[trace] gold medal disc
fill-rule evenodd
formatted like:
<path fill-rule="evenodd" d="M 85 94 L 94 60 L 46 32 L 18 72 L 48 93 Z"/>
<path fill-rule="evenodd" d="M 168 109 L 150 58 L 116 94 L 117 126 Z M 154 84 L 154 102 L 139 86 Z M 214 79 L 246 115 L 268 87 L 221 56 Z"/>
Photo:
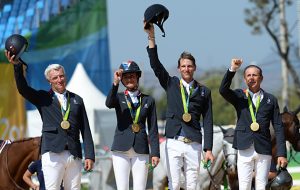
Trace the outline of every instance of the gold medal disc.
<path fill-rule="evenodd" d="M 189 113 L 184 113 L 182 116 L 183 121 L 187 122 L 191 121 L 191 114 Z"/>
<path fill-rule="evenodd" d="M 257 122 L 253 122 L 250 126 L 251 130 L 254 131 L 258 131 L 259 129 L 259 124 Z"/>
<path fill-rule="evenodd" d="M 64 129 L 69 129 L 70 127 L 70 123 L 67 121 L 62 121 L 61 123 L 61 127 Z"/>
<path fill-rule="evenodd" d="M 132 131 L 136 133 L 138 133 L 139 132 L 141 127 L 140 126 L 139 124 L 135 123 L 133 124 L 132 125 Z"/>

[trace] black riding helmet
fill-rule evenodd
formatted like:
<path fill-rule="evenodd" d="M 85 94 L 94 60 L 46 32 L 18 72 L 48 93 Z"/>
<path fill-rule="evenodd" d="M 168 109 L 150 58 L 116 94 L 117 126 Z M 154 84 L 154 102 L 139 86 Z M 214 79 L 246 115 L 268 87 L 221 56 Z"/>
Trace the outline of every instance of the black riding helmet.
<path fill-rule="evenodd" d="M 292 187 L 293 183 L 293 181 L 292 177 L 289 172 L 288 172 L 286 168 L 280 168 L 277 173 L 277 176 L 273 179 L 269 185 L 269 188 L 266 189 L 277 190 L 288 190 Z"/>
<path fill-rule="evenodd" d="M 139 82 L 139 77 L 140 79 L 141 75 L 142 72 L 137 64 L 138 63 L 136 63 L 133 61 L 128 61 L 126 62 L 122 62 L 119 68 L 120 69 L 124 70 L 123 71 L 122 74 L 131 73 L 137 73 L 137 82 Z M 122 80 L 121 81 L 124 86 L 125 86 Z"/>
<path fill-rule="evenodd" d="M 123 74 L 128 73 L 137 73 L 139 79 L 141 76 L 141 74 L 142 72 L 136 62 L 132 61 L 129 61 L 121 63 L 120 67 L 118 68 L 123 70 L 122 74 L 123 72 Z"/>
<path fill-rule="evenodd" d="M 12 34 L 14 35 L 9 36 L 6 41 L 5 44 L 5 49 L 10 52 L 10 55 L 15 55 L 15 59 L 18 59 L 25 50 L 26 52 L 26 50 L 28 46 L 28 42 L 26 38 L 21 35 L 17 34 Z"/>
<path fill-rule="evenodd" d="M 160 4 L 154 4 L 150 6 L 145 10 L 144 17 L 145 23 L 146 21 L 145 29 L 149 28 L 149 23 L 153 23 L 157 25 L 161 30 L 163 33 L 163 37 L 165 37 L 165 33 L 163 27 L 163 23 L 167 20 L 169 16 L 169 12 L 167 8 L 164 6 Z"/>

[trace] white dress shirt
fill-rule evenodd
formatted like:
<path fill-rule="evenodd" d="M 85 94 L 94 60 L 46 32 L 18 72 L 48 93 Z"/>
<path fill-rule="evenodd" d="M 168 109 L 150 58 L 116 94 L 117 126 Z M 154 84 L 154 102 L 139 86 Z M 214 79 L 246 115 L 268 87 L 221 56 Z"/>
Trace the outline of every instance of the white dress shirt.
<path fill-rule="evenodd" d="M 57 92 L 55 92 L 55 94 L 57 97 L 60 103 L 60 104 L 65 111 L 67 108 L 67 103 L 66 90 L 65 92 L 61 94 Z"/>

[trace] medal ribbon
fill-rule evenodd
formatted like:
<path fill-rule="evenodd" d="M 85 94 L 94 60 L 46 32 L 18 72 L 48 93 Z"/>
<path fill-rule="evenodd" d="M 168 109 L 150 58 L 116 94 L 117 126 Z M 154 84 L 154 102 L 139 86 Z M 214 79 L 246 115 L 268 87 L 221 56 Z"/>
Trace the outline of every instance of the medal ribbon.
<path fill-rule="evenodd" d="M 183 104 L 184 112 L 184 113 L 188 113 L 189 98 L 190 96 L 193 92 L 194 88 L 192 86 L 190 89 L 190 93 L 188 94 L 188 98 L 186 98 L 183 85 L 182 82 L 182 80 L 180 80 L 180 84 L 181 94 Z"/>
<path fill-rule="evenodd" d="M 249 95 L 248 89 L 246 92 L 246 95 L 248 99 L 248 104 L 252 120 L 252 122 L 256 122 L 256 114 L 260 105 L 260 94 L 256 100 L 256 104 L 255 106 L 256 108 L 255 113 L 254 115 L 254 111 L 253 109 L 251 97 Z"/>
<path fill-rule="evenodd" d="M 68 91 L 67 93 L 68 97 L 67 102 L 67 109 L 65 112 L 63 108 L 62 102 L 60 102 L 59 98 L 58 98 L 61 108 L 62 115 L 63 117 L 63 121 L 67 121 L 69 116 L 70 110 L 70 99 Z"/>
<path fill-rule="evenodd" d="M 125 94 L 125 98 L 129 109 L 131 114 L 132 120 L 133 118 L 133 123 L 136 124 L 137 124 L 140 113 L 141 106 L 142 102 L 141 95 L 140 98 L 139 102 L 140 104 L 138 108 L 137 108 L 135 116 L 134 117 L 133 109 L 131 105 L 131 102 L 128 100 L 126 95 Z"/>

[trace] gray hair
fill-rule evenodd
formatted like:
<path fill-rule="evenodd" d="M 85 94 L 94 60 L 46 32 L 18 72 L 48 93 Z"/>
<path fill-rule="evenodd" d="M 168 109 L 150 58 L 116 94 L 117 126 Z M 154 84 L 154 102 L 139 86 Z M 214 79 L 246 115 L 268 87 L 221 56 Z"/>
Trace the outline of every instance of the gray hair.
<path fill-rule="evenodd" d="M 59 64 L 51 64 L 45 69 L 44 74 L 45 77 L 48 81 L 49 79 L 49 72 L 53 70 L 57 70 L 62 69 L 64 74 L 65 74 L 65 71 L 63 66 Z"/>

